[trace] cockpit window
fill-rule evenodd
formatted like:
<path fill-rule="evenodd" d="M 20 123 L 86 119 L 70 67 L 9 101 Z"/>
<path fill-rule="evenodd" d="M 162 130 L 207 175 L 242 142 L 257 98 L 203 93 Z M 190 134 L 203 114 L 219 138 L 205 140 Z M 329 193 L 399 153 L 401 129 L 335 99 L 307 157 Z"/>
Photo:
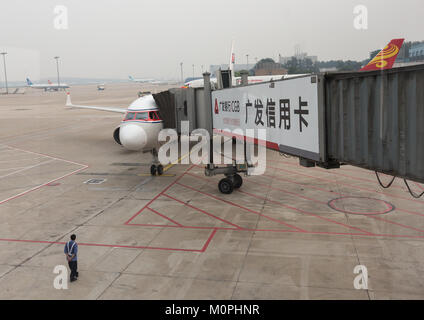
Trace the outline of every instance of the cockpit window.
<path fill-rule="evenodd" d="M 133 120 L 134 118 L 135 113 L 134 112 L 130 112 L 129 114 L 128 112 L 125 118 L 125 120 Z"/>
<path fill-rule="evenodd" d="M 136 120 L 148 120 L 148 113 L 146 112 L 140 112 L 136 114 Z"/>

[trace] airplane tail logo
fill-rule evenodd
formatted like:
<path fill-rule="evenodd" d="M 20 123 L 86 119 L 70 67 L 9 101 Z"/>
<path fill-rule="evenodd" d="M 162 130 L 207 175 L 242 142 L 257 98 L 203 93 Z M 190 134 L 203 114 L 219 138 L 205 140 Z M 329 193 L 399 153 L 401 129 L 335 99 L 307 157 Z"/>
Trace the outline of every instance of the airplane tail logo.
<path fill-rule="evenodd" d="M 218 102 L 216 98 L 215 101 L 215 106 L 214 110 L 215 114 L 219 114 Z"/>
<path fill-rule="evenodd" d="M 365 71 L 382 70 L 391 69 L 397 57 L 405 39 L 394 39 L 382 50 L 363 68 L 359 71 Z"/>
<path fill-rule="evenodd" d="M 48 79 L 48 84 L 51 85 L 53 83 L 49 80 Z"/>
<path fill-rule="evenodd" d="M 27 85 L 29 86 L 33 85 L 32 81 L 28 78 L 26 78 Z"/>
<path fill-rule="evenodd" d="M 129 76 L 129 79 L 132 81 L 135 79 L 131 76 Z"/>

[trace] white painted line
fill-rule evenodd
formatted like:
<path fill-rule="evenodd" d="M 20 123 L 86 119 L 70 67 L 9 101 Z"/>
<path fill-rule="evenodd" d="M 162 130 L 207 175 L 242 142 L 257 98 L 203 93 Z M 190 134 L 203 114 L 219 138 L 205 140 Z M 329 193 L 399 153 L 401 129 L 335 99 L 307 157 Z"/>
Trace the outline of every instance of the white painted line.
<path fill-rule="evenodd" d="M 4 160 L 0 160 L 0 163 L 5 163 L 21 161 L 25 161 L 32 160 L 32 161 L 44 158 L 46 157 L 36 157 L 34 158 L 28 158 L 14 159 Z"/>
<path fill-rule="evenodd" d="M 60 177 L 42 184 L 36 186 L 32 188 L 13 196 L 8 198 L 1 201 L 0 200 L 0 204 L 2 204 L 6 202 L 14 199 L 24 195 L 28 193 L 36 190 L 51 183 L 55 182 L 80 171 L 84 170 L 88 168 L 88 166 L 83 166 L 85 167 L 76 170 L 70 173 L 64 175 Z"/>
<path fill-rule="evenodd" d="M 19 148 L 14 147 L 6 145 L 2 145 L 12 149 L 28 153 L 33 154 L 39 155 L 50 158 L 55 160 L 62 161 L 73 164 L 80 166 L 85 166 L 85 165 L 75 162 L 59 158 L 50 156 L 48 155 L 36 152 L 24 150 Z"/>
<path fill-rule="evenodd" d="M 14 167 L 1 169 L 0 170 L 1 171 L 14 170 L 24 168 L 27 168 L 22 166 L 20 167 Z"/>
<path fill-rule="evenodd" d="M 56 160 L 50 160 L 48 161 L 47 161 L 31 166 L 26 167 L 20 170 L 15 171 L 11 173 L 1 176 L 0 175 L 0 179 L 3 178 L 10 176 L 14 174 L 28 170 L 45 164 L 50 163 Z"/>

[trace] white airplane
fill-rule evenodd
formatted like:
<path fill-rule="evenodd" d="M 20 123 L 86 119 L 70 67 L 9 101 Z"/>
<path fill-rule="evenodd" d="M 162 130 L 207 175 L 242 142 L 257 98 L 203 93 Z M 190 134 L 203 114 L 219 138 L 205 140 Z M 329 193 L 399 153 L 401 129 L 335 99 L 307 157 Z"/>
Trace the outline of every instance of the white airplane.
<path fill-rule="evenodd" d="M 131 75 L 129 76 L 128 77 L 131 82 L 140 83 L 150 83 L 155 82 L 155 79 L 137 79 L 133 78 Z"/>
<path fill-rule="evenodd" d="M 158 152 L 159 148 L 158 137 L 159 133 L 163 128 L 163 121 L 160 117 L 158 107 L 152 95 L 148 94 L 139 98 L 129 105 L 126 109 L 117 107 L 76 105 L 72 104 L 70 95 L 68 91 L 67 96 L 66 106 L 72 108 L 89 109 L 126 114 L 120 124 L 114 131 L 113 136 L 115 141 L 120 145 L 129 150 L 133 151 L 152 152 L 153 159 L 150 171 L 152 175 L 162 175 L 164 170 L 158 159 Z"/>
<path fill-rule="evenodd" d="M 57 83 L 53 83 L 49 80 L 48 79 L 48 84 L 35 84 L 28 78 L 26 78 L 27 86 L 32 88 L 39 89 L 44 89 L 44 91 L 57 91 L 61 89 L 65 89 L 70 87 L 67 84 L 63 83 L 62 82 L 59 86 Z"/>
<path fill-rule="evenodd" d="M 286 75 L 280 75 L 258 76 L 248 76 L 248 84 L 252 84 L 270 81 L 274 81 L 292 78 L 294 77 L 301 76 L 300 74 L 294 75 L 290 75 L 284 74 Z M 183 88 L 199 88 L 204 87 L 204 79 L 199 79 L 188 82 L 184 84 Z M 235 56 L 234 49 L 234 43 L 233 41 L 231 52 L 230 62 L 229 66 L 232 73 L 234 75 Z M 232 77 L 232 85 L 237 86 L 241 84 L 241 77 Z M 211 78 L 210 80 L 212 84 L 216 86 L 217 82 L 217 78 Z"/>

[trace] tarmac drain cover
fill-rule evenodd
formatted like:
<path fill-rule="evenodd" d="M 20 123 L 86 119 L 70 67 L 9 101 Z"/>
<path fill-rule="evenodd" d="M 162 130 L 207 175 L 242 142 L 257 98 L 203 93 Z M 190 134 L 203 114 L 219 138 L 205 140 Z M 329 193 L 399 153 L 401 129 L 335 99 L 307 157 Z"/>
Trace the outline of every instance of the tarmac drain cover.
<path fill-rule="evenodd" d="M 103 179 L 93 178 L 95 179 L 91 179 L 84 182 L 86 184 L 95 185 L 99 185 L 105 182 L 108 179 Z"/>
<path fill-rule="evenodd" d="M 393 204 L 383 200 L 365 197 L 360 197 L 348 196 L 334 199 L 329 201 L 328 204 L 329 207 L 336 211 L 348 214 L 361 215 L 377 215 L 386 214 L 396 209 Z"/>

